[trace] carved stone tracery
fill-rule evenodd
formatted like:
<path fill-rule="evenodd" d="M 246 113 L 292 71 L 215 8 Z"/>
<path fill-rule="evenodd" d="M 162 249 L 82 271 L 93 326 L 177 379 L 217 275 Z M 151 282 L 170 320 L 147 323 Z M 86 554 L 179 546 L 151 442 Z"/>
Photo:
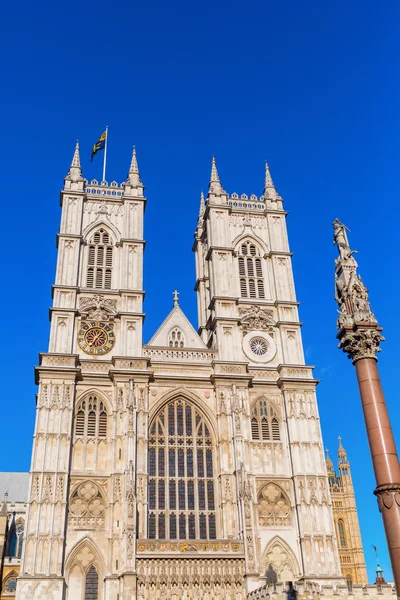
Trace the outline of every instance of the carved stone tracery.
<path fill-rule="evenodd" d="M 103 294 L 99 294 L 91 297 L 81 297 L 79 309 L 83 320 L 88 320 L 109 321 L 113 321 L 117 312 L 117 301 L 114 299 L 105 298 Z"/>
<path fill-rule="evenodd" d="M 273 483 L 270 482 L 260 490 L 258 497 L 258 507 L 257 505 L 260 526 L 274 526 L 278 525 L 283 526 L 287 526 L 291 525 L 291 509 L 290 500 L 283 491 L 283 490 Z"/>
<path fill-rule="evenodd" d="M 274 327 L 276 324 L 272 316 L 274 311 L 270 310 L 264 309 L 258 306 L 253 306 L 249 308 L 239 309 L 240 319 L 243 329 L 243 333 L 246 334 L 251 331 L 257 330 L 266 331 L 273 337 Z"/>

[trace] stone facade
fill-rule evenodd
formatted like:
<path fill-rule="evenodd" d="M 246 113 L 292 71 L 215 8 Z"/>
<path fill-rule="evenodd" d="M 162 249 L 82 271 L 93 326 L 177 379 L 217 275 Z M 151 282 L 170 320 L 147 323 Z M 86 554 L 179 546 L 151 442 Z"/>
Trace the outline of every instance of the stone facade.
<path fill-rule="evenodd" d="M 126 183 L 87 182 L 82 176 L 78 145 L 61 196 L 62 210 L 49 350 L 41 356 L 36 378 L 39 385 L 23 563 L 17 591 L 17 600 L 69 600 L 196 599 L 244 599 L 269 583 L 295 581 L 312 589 L 346 587 L 341 569 L 324 455 L 312 367 L 305 365 L 283 203 L 274 186 L 267 165 L 264 193 L 260 198 L 227 194 L 223 189 L 213 160 L 209 194 L 201 200 L 195 243 L 199 329 L 197 333 L 179 307 L 176 292 L 172 310 L 148 344 L 143 346 L 143 216 L 146 202 L 134 152 Z"/>

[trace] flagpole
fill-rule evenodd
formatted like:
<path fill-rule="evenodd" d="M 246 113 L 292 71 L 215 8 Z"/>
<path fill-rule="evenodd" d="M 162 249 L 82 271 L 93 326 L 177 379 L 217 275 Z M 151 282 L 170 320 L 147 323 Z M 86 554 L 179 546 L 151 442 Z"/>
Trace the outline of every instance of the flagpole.
<path fill-rule="evenodd" d="M 106 164 L 107 152 L 108 134 L 108 126 L 106 126 L 106 133 L 105 146 L 104 153 L 103 170 L 103 174 L 102 181 L 105 181 L 106 171 Z"/>

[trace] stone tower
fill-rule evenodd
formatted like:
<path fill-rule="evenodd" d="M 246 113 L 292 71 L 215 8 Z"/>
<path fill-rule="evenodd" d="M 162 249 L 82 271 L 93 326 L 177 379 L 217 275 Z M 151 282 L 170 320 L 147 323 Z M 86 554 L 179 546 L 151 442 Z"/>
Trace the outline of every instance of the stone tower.
<path fill-rule="evenodd" d="M 38 396 L 23 563 L 17 589 L 18 600 L 109 600 L 203 598 L 210 600 L 242 599 L 261 586 L 297 581 L 300 586 L 343 585 L 321 434 L 312 368 L 305 365 L 283 204 L 266 165 L 264 192 L 260 197 L 225 193 L 213 158 L 208 196 L 201 199 L 194 244 L 199 323 L 197 332 L 181 310 L 176 292 L 172 309 L 147 345 L 142 340 L 143 219 L 145 200 L 134 150 L 126 183 L 88 182 L 82 176 L 78 144 L 61 195 L 62 207 L 49 351 L 41 355 L 37 370 Z"/>
<path fill-rule="evenodd" d="M 134 149 L 127 179 L 123 184 L 88 183 L 82 176 L 78 143 L 61 194 L 62 217 L 58 239 L 58 256 L 52 306 L 49 351 L 40 355 L 40 365 L 36 370 L 38 389 L 37 411 L 31 467 L 31 477 L 22 573 L 18 585 L 18 598 L 62 599 L 67 589 L 68 598 L 83 598 L 85 586 L 87 598 L 117 598 L 116 581 L 124 591 L 120 598 L 132 598 L 135 592 L 135 497 L 136 431 L 135 400 L 132 383 L 136 372 L 136 393 L 144 397 L 148 375 L 144 375 L 146 363 L 142 358 L 142 311 L 143 217 L 145 202 Z"/>
<path fill-rule="evenodd" d="M 330 488 L 336 532 L 338 542 L 339 554 L 342 572 L 350 587 L 354 584 L 366 586 L 368 582 L 363 548 L 353 485 L 350 466 L 346 452 L 339 436 L 338 461 L 339 476 L 336 474 L 333 463 L 326 450 L 326 462 Z"/>

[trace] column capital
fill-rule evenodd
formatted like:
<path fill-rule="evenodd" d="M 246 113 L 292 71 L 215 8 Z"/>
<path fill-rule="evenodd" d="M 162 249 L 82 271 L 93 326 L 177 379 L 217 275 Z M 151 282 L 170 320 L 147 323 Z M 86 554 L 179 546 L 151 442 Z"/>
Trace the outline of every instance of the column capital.
<path fill-rule="evenodd" d="M 337 335 L 339 342 L 338 347 L 348 354 L 348 358 L 352 360 L 353 364 L 362 359 L 373 359 L 377 361 L 376 353 L 381 352 L 380 343 L 386 339 L 381 335 L 382 328 L 378 326 L 362 326 L 356 324 L 352 327 L 342 327 Z"/>

